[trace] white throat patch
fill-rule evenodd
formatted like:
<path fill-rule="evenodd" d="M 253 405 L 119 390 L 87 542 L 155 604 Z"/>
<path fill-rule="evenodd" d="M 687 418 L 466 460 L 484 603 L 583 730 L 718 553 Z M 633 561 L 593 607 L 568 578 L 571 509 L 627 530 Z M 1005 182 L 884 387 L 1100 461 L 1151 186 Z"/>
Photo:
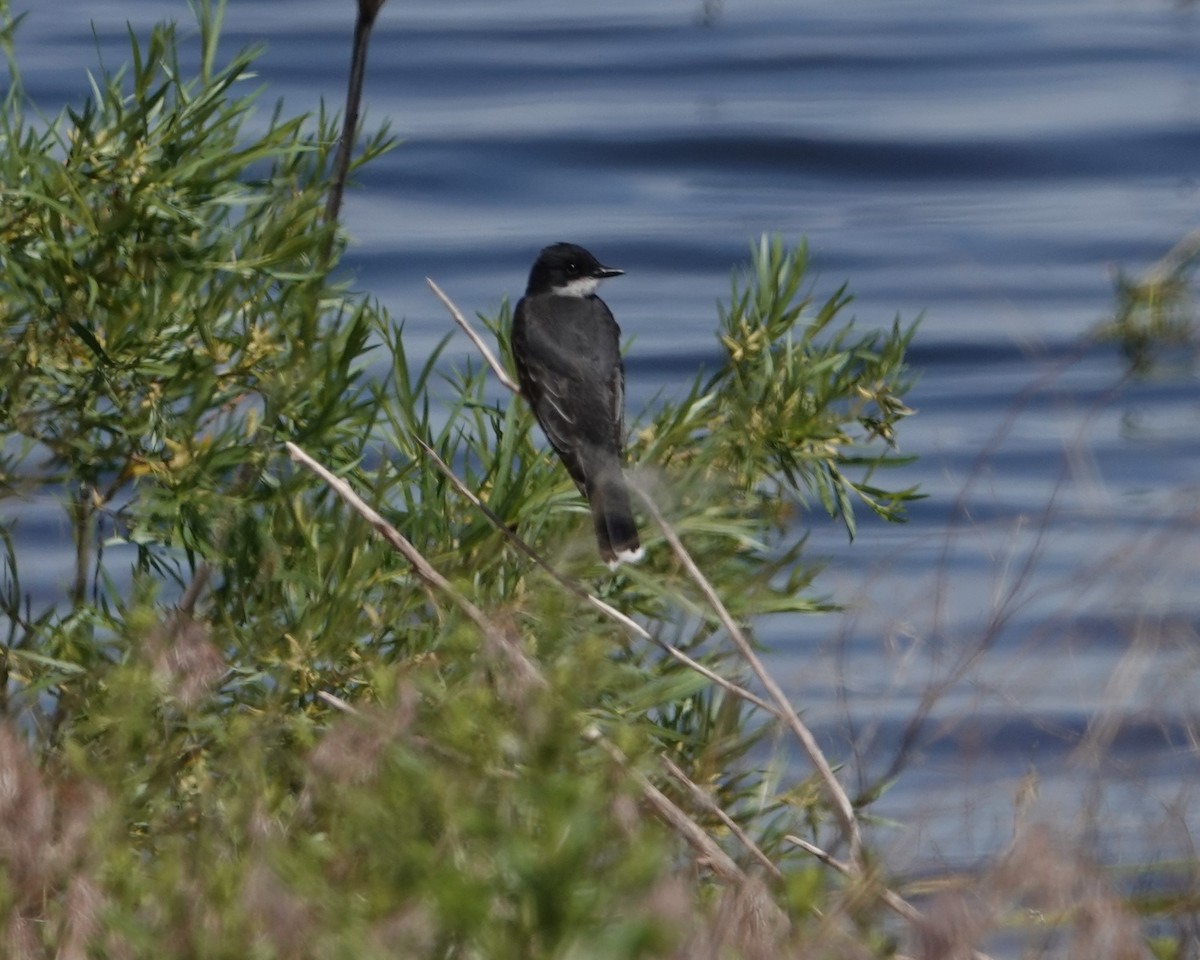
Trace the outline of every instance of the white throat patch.
<path fill-rule="evenodd" d="M 584 298 L 594 295 L 600 282 L 600 278 L 592 277 L 580 277 L 562 286 L 553 288 L 553 293 L 559 296 Z"/>

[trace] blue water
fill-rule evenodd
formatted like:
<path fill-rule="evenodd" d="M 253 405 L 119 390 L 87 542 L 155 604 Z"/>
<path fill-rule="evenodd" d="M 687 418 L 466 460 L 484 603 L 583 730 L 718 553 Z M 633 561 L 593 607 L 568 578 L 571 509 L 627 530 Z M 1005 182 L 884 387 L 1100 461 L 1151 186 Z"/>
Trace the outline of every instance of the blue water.
<path fill-rule="evenodd" d="M 604 291 L 632 344 L 627 379 L 632 413 L 715 357 L 715 303 L 728 294 L 730 269 L 762 232 L 808 241 L 822 294 L 848 280 L 861 326 L 925 316 L 910 359 L 921 375 L 900 447 L 921 457 L 901 478 L 928 493 L 903 528 L 865 521 L 853 546 L 826 517 L 805 516 L 814 555 L 829 558 L 817 588 L 849 606 L 844 614 L 763 624 L 780 675 L 835 754 L 866 782 L 886 769 L 926 691 L 941 684 L 897 782 L 876 809 L 900 825 L 875 832 L 898 868 L 970 862 L 1009 843 L 1014 789 L 1031 770 L 1042 780 L 1036 815 L 1091 838 L 1111 861 L 1179 855 L 1199 825 L 1196 703 L 1200 703 L 1200 391 L 1193 357 L 1146 381 L 1128 381 L 1116 350 L 1086 346 L 1080 338 L 1111 310 L 1114 271 L 1141 272 L 1198 223 L 1200 153 L 1200 21 L 1195 7 L 1156 0 L 1012 0 L 994 5 L 935 0 L 857 2 L 728 0 L 705 27 L 698 3 L 412 2 L 385 6 L 370 53 L 365 122 L 389 122 L 405 143 L 366 172 L 344 208 L 354 282 L 405 320 L 410 351 L 419 356 L 450 328 L 423 280 L 431 275 L 470 314 L 518 297 L 535 251 L 555 239 L 576 240 L 629 273 Z M 265 39 L 260 80 L 295 113 L 342 101 L 352 2 L 233 0 L 226 18 L 227 50 Z M 48 111 L 80 98 L 99 46 L 111 66 L 124 59 L 127 19 L 141 33 L 157 18 L 190 18 L 183 2 L 64 2 L 31 6 L 20 44 L 28 89 Z M 36 573 L 45 589 L 70 577 L 69 555 L 45 552 Z M 33 510 L 26 519 L 49 531 L 56 521 Z M 471 353 L 457 340 L 451 362 Z"/>

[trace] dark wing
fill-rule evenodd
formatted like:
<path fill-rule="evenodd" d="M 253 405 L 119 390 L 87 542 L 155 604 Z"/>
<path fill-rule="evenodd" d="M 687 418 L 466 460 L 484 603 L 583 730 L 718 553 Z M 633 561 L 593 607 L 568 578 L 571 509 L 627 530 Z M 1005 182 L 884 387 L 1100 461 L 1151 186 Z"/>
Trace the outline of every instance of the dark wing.
<path fill-rule="evenodd" d="M 521 387 L 549 441 L 562 460 L 576 483 L 586 494 L 590 478 L 616 458 L 619 462 L 622 441 L 624 379 L 619 350 L 619 330 L 605 304 L 596 298 L 534 297 L 523 298 L 514 314 L 512 345 Z"/>
<path fill-rule="evenodd" d="M 616 370 L 609 387 L 613 412 L 613 431 L 611 440 L 619 456 L 623 459 L 623 455 L 625 440 L 625 378 L 623 364 L 619 351 L 619 331 L 618 334 L 618 349 Z"/>

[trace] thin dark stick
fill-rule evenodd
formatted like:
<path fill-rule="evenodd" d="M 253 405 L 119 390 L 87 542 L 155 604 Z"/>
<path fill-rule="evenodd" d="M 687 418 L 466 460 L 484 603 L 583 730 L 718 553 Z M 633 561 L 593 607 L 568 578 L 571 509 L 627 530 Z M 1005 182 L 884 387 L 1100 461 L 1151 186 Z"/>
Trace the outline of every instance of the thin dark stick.
<path fill-rule="evenodd" d="M 321 262 L 327 264 L 332 251 L 334 232 L 332 228 L 339 215 L 357 129 L 369 37 L 376 17 L 386 0 L 358 0 L 358 5 L 343 128 L 336 160 L 334 178 L 331 185 L 324 216 L 326 224 L 332 226 L 321 250 Z M 198 602 L 210 580 L 213 568 L 209 562 L 201 560 L 179 603 L 179 608 L 189 615 L 193 613 Z M 248 483 L 249 476 L 243 471 L 236 486 L 240 487 Z M 227 528 L 221 536 L 229 534 Z"/>
<path fill-rule="evenodd" d="M 349 82 L 342 131 L 334 169 L 334 175 L 325 211 L 325 223 L 331 226 L 336 224 L 339 215 L 353 147 L 356 138 L 369 39 L 377 15 L 385 0 L 359 0 L 358 6 L 359 10 L 355 25 Z M 333 244 L 331 232 L 328 244 Z"/>

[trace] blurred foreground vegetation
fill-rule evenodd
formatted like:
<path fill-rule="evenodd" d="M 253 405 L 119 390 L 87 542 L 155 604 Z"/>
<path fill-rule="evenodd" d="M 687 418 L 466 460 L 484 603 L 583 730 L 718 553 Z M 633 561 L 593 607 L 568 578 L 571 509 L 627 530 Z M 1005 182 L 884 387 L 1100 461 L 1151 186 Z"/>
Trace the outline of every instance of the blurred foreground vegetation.
<path fill-rule="evenodd" d="M 749 751 L 776 727 L 776 705 L 755 706 L 664 650 L 667 645 L 764 697 L 730 639 L 767 615 L 821 611 L 795 524 L 817 506 L 853 528 L 855 509 L 897 520 L 915 492 L 880 480 L 881 470 L 905 462 L 893 447 L 908 383 L 903 361 L 912 327 L 860 334 L 845 317 L 846 292 L 813 300 L 804 252 L 763 240 L 716 321 L 723 361 L 687 394 L 640 415 L 631 438 L 632 475 L 654 500 L 727 609 L 721 611 L 651 519 L 644 518 L 648 561 L 612 577 L 596 560 L 585 509 L 516 396 L 497 399 L 483 367 L 451 370 L 404 352 L 403 326 L 335 273 L 339 240 L 321 217 L 337 131 L 333 118 L 262 107 L 248 73 L 256 51 L 218 58 L 220 6 L 197 5 L 199 35 L 181 52 L 170 26 L 134 43 L 127 67 L 97 76 L 88 99 L 50 119 L 30 113 L 15 61 L 15 25 L 0 1 L 10 78 L 0 117 L 0 425 L 2 700 L 0 746 L 0 955 L 16 958 L 885 956 L 895 948 L 886 878 L 841 819 L 827 779 Z M 442 579 L 416 569 L 314 475 L 291 464 L 283 444 L 291 441 L 344 478 L 398 529 Z M 458 492 L 421 443 L 450 466 L 493 516 Z M 392 145 L 385 130 L 367 139 L 355 164 L 368 163 Z M 799 849 L 804 842 L 829 849 L 851 878 Z M 633 629 L 605 616 L 588 592 L 632 618 Z M 513 536 L 541 553 L 556 575 L 530 561 Z M 506 343 L 506 312 L 487 324 Z M 60 523 L 74 547 L 48 542 Z"/>

